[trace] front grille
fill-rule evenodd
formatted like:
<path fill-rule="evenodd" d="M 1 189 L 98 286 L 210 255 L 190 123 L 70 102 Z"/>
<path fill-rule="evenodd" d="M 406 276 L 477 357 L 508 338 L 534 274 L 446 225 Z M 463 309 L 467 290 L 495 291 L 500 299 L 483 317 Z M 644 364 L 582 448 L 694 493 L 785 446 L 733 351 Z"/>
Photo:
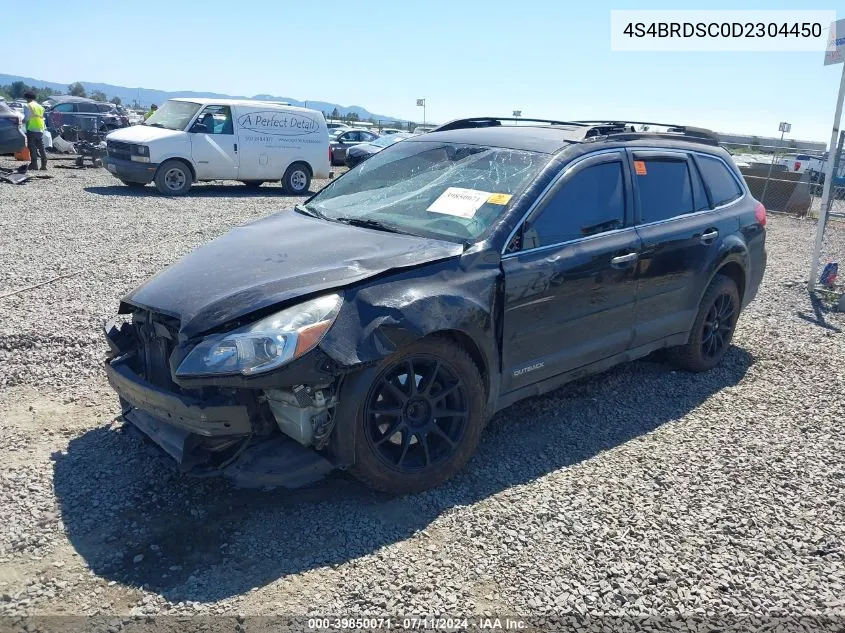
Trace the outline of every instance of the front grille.
<path fill-rule="evenodd" d="M 131 148 L 130 144 L 111 140 L 107 140 L 107 152 L 109 157 L 119 159 L 130 160 L 131 152 Z"/>

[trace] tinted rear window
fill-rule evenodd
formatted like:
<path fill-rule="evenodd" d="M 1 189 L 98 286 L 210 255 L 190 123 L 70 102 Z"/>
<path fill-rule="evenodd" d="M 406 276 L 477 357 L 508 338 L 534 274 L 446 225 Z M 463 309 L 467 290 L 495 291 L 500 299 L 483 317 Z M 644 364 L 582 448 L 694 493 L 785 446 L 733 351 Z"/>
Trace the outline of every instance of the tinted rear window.
<path fill-rule="evenodd" d="M 651 223 L 676 217 L 693 211 L 693 201 L 691 181 L 686 160 L 666 160 L 652 159 L 643 161 L 645 165 L 645 173 L 636 172 L 635 181 L 640 205 L 641 223 Z"/>
<path fill-rule="evenodd" d="M 711 157 L 699 156 L 698 160 L 703 177 L 710 190 L 714 206 L 722 205 L 733 201 L 742 196 L 742 191 L 740 187 L 726 165 L 720 160 Z"/>

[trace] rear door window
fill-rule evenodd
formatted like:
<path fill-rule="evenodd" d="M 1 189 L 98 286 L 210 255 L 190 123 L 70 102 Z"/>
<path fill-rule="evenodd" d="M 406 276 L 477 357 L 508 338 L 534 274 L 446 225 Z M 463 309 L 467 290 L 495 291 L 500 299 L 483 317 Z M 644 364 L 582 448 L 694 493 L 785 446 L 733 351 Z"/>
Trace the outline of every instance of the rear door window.
<path fill-rule="evenodd" d="M 693 212 L 694 208 L 691 178 L 688 162 L 684 156 L 674 157 L 638 157 L 634 153 L 634 182 L 639 202 L 640 216 L 640 223 L 644 224 L 667 220 L 682 215 Z"/>
<path fill-rule="evenodd" d="M 535 218 L 526 224 L 522 249 L 527 249 L 557 244 L 624 227 L 625 217 L 625 200 L 623 164 L 621 159 L 585 167 L 577 172 L 561 186 Z"/>
<path fill-rule="evenodd" d="M 715 206 L 727 204 L 742 197 L 743 193 L 741 188 L 730 172 L 728 167 L 719 159 L 705 156 L 697 155 L 697 161 L 702 173 L 703 178 L 709 189 Z"/>

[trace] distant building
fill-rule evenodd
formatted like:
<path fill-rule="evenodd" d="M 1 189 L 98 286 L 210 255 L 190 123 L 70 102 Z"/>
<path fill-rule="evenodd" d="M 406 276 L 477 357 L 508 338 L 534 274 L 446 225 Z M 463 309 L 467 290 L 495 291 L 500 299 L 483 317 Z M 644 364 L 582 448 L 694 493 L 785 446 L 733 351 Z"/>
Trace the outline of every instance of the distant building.
<path fill-rule="evenodd" d="M 778 137 L 758 136 L 743 134 L 738 134 L 717 132 L 718 137 L 721 144 L 746 146 L 757 149 L 764 153 L 776 150 L 786 149 L 799 150 L 807 152 L 822 153 L 827 150 L 827 146 L 824 142 L 800 140 L 801 139 L 785 138 L 782 140 Z"/>

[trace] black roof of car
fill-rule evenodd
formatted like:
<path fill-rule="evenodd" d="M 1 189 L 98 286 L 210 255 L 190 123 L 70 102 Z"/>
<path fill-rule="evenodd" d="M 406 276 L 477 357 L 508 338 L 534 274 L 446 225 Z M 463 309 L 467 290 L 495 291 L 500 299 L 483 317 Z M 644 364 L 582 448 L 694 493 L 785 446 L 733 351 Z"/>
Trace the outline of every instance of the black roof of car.
<path fill-rule="evenodd" d="M 712 131 L 702 128 L 672 124 L 613 121 L 564 121 L 533 119 L 518 119 L 501 117 L 477 117 L 449 122 L 424 135 L 409 141 L 416 142 L 444 142 L 473 144 L 553 154 L 573 143 L 606 141 L 631 141 L 643 139 L 657 139 L 661 142 L 670 141 L 683 141 L 713 145 L 718 145 L 718 138 Z M 636 125 L 648 126 L 647 131 L 636 131 Z M 502 125 L 503 121 L 513 122 L 513 125 Z M 665 129 L 657 132 L 656 127 Z"/>
<path fill-rule="evenodd" d="M 56 95 L 49 98 L 56 103 L 98 103 L 92 99 L 67 95 Z"/>
<path fill-rule="evenodd" d="M 435 131 L 407 139 L 406 142 L 435 142 L 464 143 L 474 145 L 480 145 L 553 154 L 575 140 L 571 131 L 560 127 L 544 126 L 527 126 L 509 126 L 454 129 L 445 131 Z"/>

